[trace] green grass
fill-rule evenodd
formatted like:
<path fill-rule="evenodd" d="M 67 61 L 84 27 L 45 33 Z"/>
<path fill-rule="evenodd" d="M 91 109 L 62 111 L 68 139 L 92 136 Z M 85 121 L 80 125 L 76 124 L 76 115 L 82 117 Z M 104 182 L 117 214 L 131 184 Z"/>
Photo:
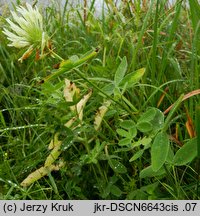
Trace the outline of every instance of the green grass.
<path fill-rule="evenodd" d="M 195 90 L 199 89 L 199 56 L 200 52 L 199 41 L 200 34 L 199 25 L 200 7 L 198 1 L 191 0 L 188 7 L 181 0 L 170 6 L 167 0 L 142 1 L 138 0 L 133 3 L 122 3 L 119 8 L 114 7 L 113 1 L 104 1 L 108 8 L 108 14 L 102 9 L 102 16 L 97 17 L 94 12 L 94 0 L 87 10 L 87 21 L 83 17 L 83 6 L 75 8 L 70 8 L 70 1 L 66 1 L 64 9 L 59 9 L 59 5 L 52 5 L 43 10 L 44 20 L 48 34 L 52 36 L 52 43 L 55 52 L 64 59 L 71 59 L 75 55 L 80 58 L 99 47 L 98 53 L 90 60 L 79 66 L 72 65 L 70 70 L 65 66 L 61 75 L 48 81 L 45 77 L 56 72 L 52 67 L 60 61 L 55 58 L 47 57 L 36 62 L 33 55 L 21 64 L 16 60 L 22 55 L 23 51 L 7 46 L 8 42 L 4 34 L 0 32 L 0 160 L 0 199 L 196 199 L 200 199 L 199 184 L 199 96 L 191 94 L 189 98 L 183 101 L 184 95 Z M 54 158 L 53 164 L 65 163 L 59 170 L 50 172 L 24 188 L 21 183 L 27 176 L 44 165 L 46 159 L 52 152 L 47 148 L 56 135 L 62 143 L 58 158 Z M 80 90 L 80 95 L 75 95 L 72 102 L 66 102 L 63 92 L 65 86 L 64 78 L 71 80 Z M 77 104 L 92 88 L 92 94 L 83 109 L 83 120 L 78 119 L 78 114 L 69 107 Z M 99 108 L 106 100 L 111 102 L 97 131 L 94 127 L 95 115 L 100 112 Z M 9 10 L 0 17 L 0 24 L 7 26 L 5 18 L 9 16 Z M 66 128 L 65 123 L 74 117 L 76 121 Z M 171 104 L 175 104 L 169 112 L 163 113 Z M 193 123 L 186 127 L 188 119 Z M 44 79 L 44 84 L 39 82 Z"/>

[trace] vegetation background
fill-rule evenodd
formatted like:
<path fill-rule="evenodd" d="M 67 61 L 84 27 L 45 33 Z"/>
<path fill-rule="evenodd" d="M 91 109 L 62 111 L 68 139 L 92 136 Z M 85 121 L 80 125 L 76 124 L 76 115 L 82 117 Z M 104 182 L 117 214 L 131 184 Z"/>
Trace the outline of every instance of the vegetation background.
<path fill-rule="evenodd" d="M 95 16 L 95 0 L 89 2 L 85 1 L 76 7 L 70 7 L 70 1 L 66 0 L 63 9 L 57 0 L 45 8 L 40 8 L 43 15 L 46 30 L 52 37 L 52 45 L 56 52 L 65 59 L 81 59 L 90 52 L 98 47 L 98 54 L 92 59 L 77 67 L 73 67 L 60 76 L 43 83 L 39 82 L 45 77 L 55 72 L 54 66 L 58 61 L 52 58 L 45 58 L 36 62 L 33 55 L 21 64 L 16 60 L 22 55 L 23 51 L 7 46 L 8 42 L 1 28 L 0 37 L 0 179 L 0 199 L 199 199 L 200 162 L 200 125 L 199 86 L 200 22 L 200 6 L 197 0 L 176 0 L 173 5 L 167 0 L 147 0 L 122 1 L 117 6 L 113 0 L 107 0 L 103 2 L 108 8 L 107 14 L 102 6 L 101 16 Z M 46 173 L 42 178 L 41 172 L 35 180 L 25 186 L 21 182 L 29 175 L 44 165 L 45 161 L 52 152 L 47 148 L 51 142 L 56 144 L 60 143 L 59 151 L 53 162 L 58 169 Z M 81 92 L 74 95 L 71 103 L 66 101 L 63 91 L 66 87 L 65 78 L 74 83 Z M 82 119 L 72 107 L 77 105 L 92 88 L 92 94 L 84 106 Z M 8 8 L 4 7 L 0 19 L 1 26 L 7 26 L 5 18 L 11 16 Z M 72 125 L 65 126 L 70 119 L 75 119 Z M 22 3 L 18 0 L 13 7 Z"/>

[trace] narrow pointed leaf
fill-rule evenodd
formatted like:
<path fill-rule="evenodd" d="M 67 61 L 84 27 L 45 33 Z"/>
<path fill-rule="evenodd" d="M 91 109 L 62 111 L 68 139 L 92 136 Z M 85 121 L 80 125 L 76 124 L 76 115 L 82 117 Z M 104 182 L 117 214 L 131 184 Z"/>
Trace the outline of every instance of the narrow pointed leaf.
<path fill-rule="evenodd" d="M 155 172 L 152 167 L 152 165 L 147 167 L 146 167 L 140 172 L 139 177 L 142 178 L 147 178 L 151 177 L 158 176 L 165 174 L 165 169 L 163 167 L 159 170 Z"/>
<path fill-rule="evenodd" d="M 197 155 L 197 138 L 194 138 L 190 140 L 181 147 L 176 153 L 173 160 L 174 165 L 181 166 L 181 165 L 185 165 L 193 160 Z"/>
<path fill-rule="evenodd" d="M 114 82 L 117 87 L 122 80 L 123 79 L 127 69 L 127 62 L 126 57 L 124 57 L 121 62 L 117 69 L 116 74 L 115 72 Z"/>
<path fill-rule="evenodd" d="M 138 159 L 139 158 L 143 155 L 144 151 L 142 148 L 141 150 L 140 150 L 133 155 L 130 159 L 129 162 L 133 162 L 133 161 Z"/>
<path fill-rule="evenodd" d="M 120 162 L 114 159 L 110 159 L 108 162 L 110 166 L 115 172 L 120 173 L 126 173 L 127 171 L 126 167 Z"/>
<path fill-rule="evenodd" d="M 128 88 L 132 87 L 141 79 L 145 72 L 145 68 L 140 68 L 142 69 L 139 69 L 131 73 L 130 73 L 124 77 L 124 78 L 120 84 L 120 86 L 122 86 L 123 87 L 126 83 L 126 88 Z"/>

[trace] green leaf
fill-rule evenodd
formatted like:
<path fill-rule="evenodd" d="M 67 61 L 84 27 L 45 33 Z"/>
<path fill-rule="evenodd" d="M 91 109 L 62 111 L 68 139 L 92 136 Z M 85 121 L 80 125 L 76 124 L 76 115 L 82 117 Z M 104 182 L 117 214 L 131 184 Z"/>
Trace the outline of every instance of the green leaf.
<path fill-rule="evenodd" d="M 64 151 L 65 151 L 70 147 L 73 145 L 74 133 L 70 128 L 66 127 L 62 128 L 61 128 L 59 136 L 59 140 L 62 140 L 61 150 Z"/>
<path fill-rule="evenodd" d="M 117 70 L 115 74 L 114 80 L 115 86 L 118 86 L 124 77 L 125 73 L 127 69 L 127 60 L 125 56 L 124 56 L 120 64 L 117 69 Z"/>
<path fill-rule="evenodd" d="M 166 163 L 171 164 L 173 163 L 174 153 L 170 145 L 169 147 L 168 154 L 166 159 Z"/>
<path fill-rule="evenodd" d="M 142 121 L 151 122 L 153 120 L 156 114 L 156 110 L 158 109 L 155 108 L 149 108 L 147 111 L 142 114 L 138 121 L 139 122 L 144 122 Z"/>
<path fill-rule="evenodd" d="M 152 141 L 152 139 L 148 137 L 142 137 L 144 138 L 137 140 L 139 141 L 133 142 L 131 146 L 132 146 L 132 148 L 142 145 L 143 145 L 145 149 L 148 148 L 149 145 Z"/>
<path fill-rule="evenodd" d="M 195 127 L 196 125 L 195 129 L 196 127 L 197 141 L 197 156 L 200 161 L 200 108 L 199 104 L 196 108 L 196 118 L 195 123 L 196 121 Z"/>
<path fill-rule="evenodd" d="M 145 72 L 145 68 L 140 68 L 142 69 L 139 69 L 131 73 L 127 74 L 121 82 L 120 85 L 122 87 L 126 84 L 127 89 L 128 88 L 132 87 L 141 79 Z"/>
<path fill-rule="evenodd" d="M 136 124 L 138 130 L 139 130 L 144 133 L 147 132 L 151 131 L 153 127 L 151 123 L 149 122 L 144 122 L 146 121 L 142 122 L 138 122 L 137 126 Z"/>
<path fill-rule="evenodd" d="M 122 195 L 122 191 L 119 189 L 120 188 L 115 185 L 111 185 L 110 190 L 111 193 L 116 196 L 119 197 Z"/>
<path fill-rule="evenodd" d="M 180 148 L 176 153 L 173 160 L 174 165 L 181 166 L 181 165 L 185 165 L 193 160 L 197 155 L 197 138 L 192 138 L 194 139 L 191 139 Z"/>
<path fill-rule="evenodd" d="M 149 194 L 153 194 L 156 189 L 157 188 L 158 188 L 160 183 L 157 181 L 154 183 L 150 184 L 146 186 L 141 187 L 141 190 L 145 191 Z"/>
<path fill-rule="evenodd" d="M 124 120 L 124 121 L 120 123 L 120 126 L 125 129 L 129 129 L 135 127 L 135 123 L 131 120 Z"/>
<path fill-rule="evenodd" d="M 132 138 L 132 140 L 135 136 L 136 138 L 137 132 L 137 131 L 136 127 L 133 127 L 128 130 L 128 131 L 130 135 Z"/>
<path fill-rule="evenodd" d="M 120 100 L 122 96 L 122 94 L 119 88 L 117 87 L 115 87 L 113 94 L 114 92 L 114 99 L 116 100 Z"/>
<path fill-rule="evenodd" d="M 109 178 L 109 184 L 111 185 L 115 184 L 118 180 L 118 177 L 115 175 L 113 175 L 113 176 Z"/>
<path fill-rule="evenodd" d="M 66 151 L 67 149 L 73 145 L 73 138 L 75 137 L 71 136 L 66 137 L 63 141 L 63 145 L 62 143 L 61 149 L 62 151 Z"/>
<path fill-rule="evenodd" d="M 150 108 L 145 112 L 142 114 L 138 121 L 138 125 L 141 122 L 148 122 L 152 124 L 152 129 L 153 131 L 157 131 L 163 127 L 164 123 L 164 114 L 158 109 L 153 107 L 151 108 Z"/>
<path fill-rule="evenodd" d="M 108 184 L 107 187 L 103 187 L 103 190 L 101 195 L 103 199 L 106 199 L 110 193 L 110 190 L 111 184 Z"/>
<path fill-rule="evenodd" d="M 155 138 L 151 148 L 151 153 L 152 167 L 153 171 L 157 171 L 162 167 L 166 160 L 168 154 L 169 146 L 169 141 L 168 136 L 166 132 L 161 131 L 161 132 L 158 133 Z"/>
<path fill-rule="evenodd" d="M 120 173 L 126 173 L 127 171 L 126 167 L 120 162 L 114 159 L 110 159 L 108 162 L 110 166 L 115 172 Z"/>
<path fill-rule="evenodd" d="M 131 143 L 132 138 L 123 138 L 125 139 L 121 139 L 118 144 L 121 146 L 124 146 L 132 144 Z"/>
<path fill-rule="evenodd" d="M 157 171 L 154 171 L 152 167 L 153 166 L 149 166 L 145 168 L 140 172 L 139 176 L 140 178 L 144 178 L 158 176 L 165 174 L 165 169 L 163 167 Z"/>
<path fill-rule="evenodd" d="M 106 85 L 102 88 L 102 91 L 109 95 L 112 95 L 113 94 L 115 89 L 115 85 L 112 83 L 110 83 Z M 100 94 L 101 94 L 101 93 L 100 92 Z"/>
<path fill-rule="evenodd" d="M 200 15 L 200 6 L 198 0 L 189 0 L 190 10 L 191 14 L 191 18 L 193 26 L 194 31 L 198 26 L 199 19 Z"/>
<path fill-rule="evenodd" d="M 151 123 L 153 127 L 153 131 L 159 131 L 164 125 L 164 116 L 163 112 L 162 112 L 158 109 L 157 108 L 153 108 L 156 112 L 155 116 L 154 117 L 151 121 Z"/>
<path fill-rule="evenodd" d="M 136 160 L 141 157 L 144 152 L 144 150 L 142 149 L 140 150 L 133 155 L 129 161 L 130 162 L 134 161 L 135 160 Z"/>
<path fill-rule="evenodd" d="M 50 94 L 54 93 L 58 90 L 62 88 L 63 88 L 63 84 L 64 82 L 62 81 L 60 82 L 56 83 L 58 84 L 53 84 L 49 82 L 45 82 L 42 86 L 42 93 L 45 94 Z"/>
<path fill-rule="evenodd" d="M 130 133 L 123 129 L 117 129 L 116 131 L 120 136 L 128 138 L 129 136 L 131 138 L 130 134 L 128 134 Z"/>

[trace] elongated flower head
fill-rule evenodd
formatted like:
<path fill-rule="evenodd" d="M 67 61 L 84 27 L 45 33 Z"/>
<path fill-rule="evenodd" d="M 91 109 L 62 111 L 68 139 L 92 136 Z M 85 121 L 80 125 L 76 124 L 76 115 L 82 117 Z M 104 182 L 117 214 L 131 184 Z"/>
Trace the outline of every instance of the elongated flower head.
<path fill-rule="evenodd" d="M 25 8 L 21 6 L 17 7 L 16 10 L 18 14 L 16 12 L 12 11 L 11 12 L 13 18 L 12 22 L 11 20 L 7 18 L 6 20 L 9 24 L 10 29 L 9 30 L 5 28 L 4 27 L 3 32 L 11 43 L 7 46 L 12 46 L 18 48 L 23 48 L 27 47 L 28 49 L 27 50 L 19 60 L 21 62 L 25 59 L 31 54 L 34 49 L 39 50 L 40 48 L 42 56 L 44 51 L 45 46 L 49 46 L 48 45 L 49 38 L 47 34 L 43 29 L 43 19 L 37 7 L 32 8 L 31 4 L 26 3 L 26 8 Z"/>

